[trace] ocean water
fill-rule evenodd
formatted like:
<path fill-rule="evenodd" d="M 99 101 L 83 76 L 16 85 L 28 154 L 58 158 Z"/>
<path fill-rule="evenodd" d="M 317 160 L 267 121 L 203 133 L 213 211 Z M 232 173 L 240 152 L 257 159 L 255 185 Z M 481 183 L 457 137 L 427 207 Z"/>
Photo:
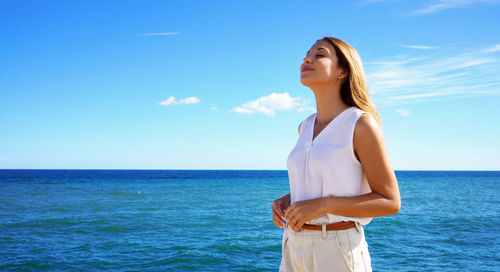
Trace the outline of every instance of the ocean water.
<path fill-rule="evenodd" d="M 271 204 L 274 199 L 289 191 L 287 171 L 149 170 L 0 170 L 0 271 L 277 271 L 280 263 L 282 230 L 275 227 L 271 218 Z M 402 198 L 402 207 L 398 215 L 376 218 L 365 228 L 374 271 L 500 271 L 500 199 L 500 172 L 396 171 Z"/>

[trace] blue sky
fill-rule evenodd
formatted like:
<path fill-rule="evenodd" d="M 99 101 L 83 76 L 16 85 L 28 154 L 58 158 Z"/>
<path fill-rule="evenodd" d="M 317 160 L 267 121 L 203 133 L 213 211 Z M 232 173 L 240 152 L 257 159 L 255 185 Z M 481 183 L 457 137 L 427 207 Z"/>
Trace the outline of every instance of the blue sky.
<path fill-rule="evenodd" d="M 395 170 L 500 170 L 500 125 L 500 25 L 495 18 L 500 12 L 500 1 L 446 0 L 414 1 L 392 0 L 352 1 L 19 1 L 3 0 L 0 4 L 0 168 L 55 169 L 286 169 L 286 159 L 297 139 L 297 125 L 315 110 L 314 95 L 310 89 L 300 84 L 300 65 L 306 53 L 316 40 L 324 36 L 340 37 L 357 49 L 363 61 L 372 98 L 379 109 L 390 159 Z"/>

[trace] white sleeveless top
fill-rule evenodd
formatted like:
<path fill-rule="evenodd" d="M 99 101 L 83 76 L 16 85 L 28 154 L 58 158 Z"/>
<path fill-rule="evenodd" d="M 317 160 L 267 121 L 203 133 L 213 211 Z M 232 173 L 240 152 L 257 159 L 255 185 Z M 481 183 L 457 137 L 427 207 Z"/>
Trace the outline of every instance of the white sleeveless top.
<path fill-rule="evenodd" d="M 299 125 L 299 139 L 289 155 L 287 160 L 287 164 L 290 186 L 291 204 L 297 201 L 307 200 L 327 196 L 356 196 L 371 192 L 370 188 L 359 161 L 355 158 L 353 147 L 353 137 L 355 125 L 359 117 L 366 112 L 356 107 L 351 107 L 338 114 L 312 141 L 315 120 L 317 113 L 311 114 Z M 343 221 L 357 221 L 363 225 L 368 224 L 372 218 L 355 218 L 326 213 L 305 223 L 316 225 L 327 224 Z"/>

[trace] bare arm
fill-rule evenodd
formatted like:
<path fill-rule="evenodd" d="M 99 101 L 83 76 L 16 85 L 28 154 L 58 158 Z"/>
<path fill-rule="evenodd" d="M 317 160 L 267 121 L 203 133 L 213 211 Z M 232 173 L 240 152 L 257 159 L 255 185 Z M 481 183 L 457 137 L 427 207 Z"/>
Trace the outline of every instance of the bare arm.
<path fill-rule="evenodd" d="M 290 225 L 296 232 L 306 222 L 319 216 L 324 213 L 329 213 L 353 217 L 374 217 L 395 214 L 399 211 L 401 204 L 399 190 L 394 172 L 389 160 L 381 129 L 375 119 L 370 114 L 365 114 L 360 117 L 356 125 L 353 140 L 354 150 L 361 163 L 362 167 L 372 191 L 366 194 L 354 197 L 326 197 L 296 202 L 290 206 L 285 215 L 285 218 L 289 219 Z"/>
<path fill-rule="evenodd" d="M 321 213 L 329 213 L 347 216 L 358 217 L 374 217 L 395 214 L 399 211 L 401 203 L 398 185 L 394 172 L 389 160 L 381 129 L 375 119 L 369 115 L 366 114 L 361 116 L 357 122 L 353 139 L 355 152 L 358 156 L 369 184 L 373 192 L 355 197 L 327 197 L 323 204 Z"/>

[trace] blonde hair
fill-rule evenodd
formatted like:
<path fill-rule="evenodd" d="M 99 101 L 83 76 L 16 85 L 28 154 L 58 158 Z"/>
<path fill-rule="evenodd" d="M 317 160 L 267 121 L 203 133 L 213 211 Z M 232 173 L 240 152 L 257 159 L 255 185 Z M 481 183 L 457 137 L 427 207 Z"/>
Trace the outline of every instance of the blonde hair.
<path fill-rule="evenodd" d="M 331 44 L 335 49 L 338 60 L 338 66 L 346 70 L 348 74 L 347 79 L 342 83 L 341 90 L 341 99 L 348 105 L 357 107 L 364 111 L 368 112 L 376 119 L 379 124 L 381 124 L 380 118 L 373 103 L 371 101 L 360 56 L 354 48 L 345 42 L 337 38 L 331 37 L 324 37 L 318 41 L 323 40 Z"/>

